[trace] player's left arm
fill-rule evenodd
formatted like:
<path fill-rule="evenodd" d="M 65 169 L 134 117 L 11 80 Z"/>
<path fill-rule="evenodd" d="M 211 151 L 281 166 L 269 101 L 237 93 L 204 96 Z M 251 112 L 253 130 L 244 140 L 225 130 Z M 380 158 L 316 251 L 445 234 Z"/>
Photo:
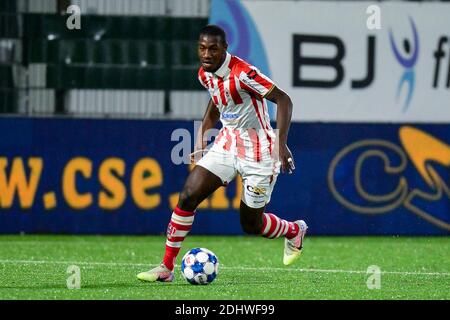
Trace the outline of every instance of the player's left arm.
<path fill-rule="evenodd" d="M 268 100 L 272 102 L 277 104 L 277 118 L 276 120 L 277 124 L 278 136 L 279 158 L 281 162 L 282 172 L 287 172 L 291 174 L 295 168 L 294 160 L 292 154 L 287 145 L 288 134 L 290 126 L 292 114 L 292 110 L 293 106 L 291 99 L 284 91 L 274 85 L 265 97 Z"/>

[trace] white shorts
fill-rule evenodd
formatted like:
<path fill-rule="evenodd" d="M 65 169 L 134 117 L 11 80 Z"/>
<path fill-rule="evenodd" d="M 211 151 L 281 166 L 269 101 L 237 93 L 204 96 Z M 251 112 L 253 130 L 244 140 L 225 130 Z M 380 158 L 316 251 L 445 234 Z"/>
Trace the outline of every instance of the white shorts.
<path fill-rule="evenodd" d="M 280 162 L 275 159 L 266 157 L 258 162 L 238 157 L 232 153 L 224 151 L 214 145 L 196 164 L 202 166 L 220 178 L 225 186 L 234 179 L 238 172 L 241 176 L 243 181 L 243 185 L 241 199 L 246 205 L 252 208 L 261 208 L 270 202 L 271 195 L 278 175 L 280 170 Z"/>

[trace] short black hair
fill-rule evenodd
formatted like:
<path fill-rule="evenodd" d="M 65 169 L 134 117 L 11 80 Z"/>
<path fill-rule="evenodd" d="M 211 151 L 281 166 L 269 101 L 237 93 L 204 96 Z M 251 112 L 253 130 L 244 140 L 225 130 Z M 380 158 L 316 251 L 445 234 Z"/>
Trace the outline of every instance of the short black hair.
<path fill-rule="evenodd" d="M 213 36 L 217 36 L 221 38 L 221 40 L 222 44 L 226 45 L 227 44 L 226 35 L 225 31 L 220 27 L 219 26 L 210 24 L 206 26 L 200 31 L 199 36 L 204 35 Z"/>

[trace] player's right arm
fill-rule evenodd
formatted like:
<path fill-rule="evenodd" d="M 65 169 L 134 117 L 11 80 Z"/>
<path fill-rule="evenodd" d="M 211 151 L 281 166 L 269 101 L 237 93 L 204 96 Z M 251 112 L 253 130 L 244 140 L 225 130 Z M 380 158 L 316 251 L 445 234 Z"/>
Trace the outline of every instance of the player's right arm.
<path fill-rule="evenodd" d="M 197 135 L 194 151 L 191 155 L 191 163 L 195 163 L 200 159 L 202 155 L 202 151 L 206 148 L 207 142 L 205 133 L 210 129 L 214 128 L 218 122 L 220 118 L 220 113 L 218 109 L 215 105 L 212 99 L 210 99 L 203 118 L 201 127 Z"/>

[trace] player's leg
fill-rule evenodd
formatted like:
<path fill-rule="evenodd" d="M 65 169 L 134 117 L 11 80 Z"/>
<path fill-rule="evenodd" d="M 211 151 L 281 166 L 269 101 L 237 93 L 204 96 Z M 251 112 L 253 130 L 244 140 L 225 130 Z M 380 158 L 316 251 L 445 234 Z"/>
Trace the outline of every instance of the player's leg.
<path fill-rule="evenodd" d="M 248 234 L 256 235 L 260 235 L 263 228 L 263 215 L 265 210 L 265 206 L 260 208 L 252 208 L 248 206 L 241 200 L 240 205 L 240 220 L 241 226 L 244 232 Z"/>
<path fill-rule="evenodd" d="M 261 235 L 264 237 L 271 239 L 278 238 L 283 236 L 290 240 L 299 234 L 300 228 L 296 222 L 290 222 L 279 217 L 272 213 L 265 212 L 265 207 L 255 208 L 250 207 L 241 200 L 240 207 L 240 219 L 243 230 L 248 234 Z"/>
<path fill-rule="evenodd" d="M 259 235 L 271 239 L 285 237 L 285 248 L 283 261 L 285 265 L 290 265 L 300 256 L 303 244 L 303 239 L 306 233 L 307 227 L 306 223 L 302 220 L 291 222 L 280 218 L 273 213 L 265 212 L 265 205 L 270 201 L 270 197 L 277 177 L 267 176 L 247 176 L 243 180 L 243 190 L 240 208 L 240 219 L 243 230 L 247 233 Z"/>
<path fill-rule="evenodd" d="M 200 203 L 218 188 L 223 185 L 222 180 L 217 176 L 208 170 L 200 166 L 196 166 L 189 175 L 180 194 L 178 203 L 172 214 L 166 233 L 166 244 L 164 257 L 161 265 L 149 271 L 138 274 L 138 279 L 151 282 L 155 281 L 172 282 L 174 276 L 173 271 L 176 258 L 178 255 L 183 241 L 191 229 L 194 220 L 195 210 Z"/>
<path fill-rule="evenodd" d="M 190 173 L 180 194 L 178 203 L 177 207 L 185 211 L 194 211 L 200 203 L 220 187 L 224 185 L 220 177 L 216 175 L 207 169 L 199 165 L 195 166 L 191 173 Z"/>
<path fill-rule="evenodd" d="M 138 274 L 138 279 L 151 282 L 156 281 L 160 281 L 169 282 L 173 280 L 173 271 L 176 258 L 179 253 L 183 241 L 191 229 L 194 220 L 195 210 L 200 203 L 226 182 L 230 181 L 235 175 L 235 168 L 227 163 L 227 159 L 217 154 L 208 152 L 198 163 L 188 177 L 180 194 L 178 203 L 172 214 L 167 230 L 166 246 L 163 261 L 160 266 L 149 271 Z"/>
<path fill-rule="evenodd" d="M 223 184 L 222 180 L 217 176 L 202 166 L 196 166 L 188 177 L 180 194 L 178 203 L 172 214 L 167 230 L 166 248 L 163 263 L 166 267 L 172 270 L 177 256 L 181 248 L 182 243 L 191 229 L 194 220 L 195 210 L 199 204 Z"/>

